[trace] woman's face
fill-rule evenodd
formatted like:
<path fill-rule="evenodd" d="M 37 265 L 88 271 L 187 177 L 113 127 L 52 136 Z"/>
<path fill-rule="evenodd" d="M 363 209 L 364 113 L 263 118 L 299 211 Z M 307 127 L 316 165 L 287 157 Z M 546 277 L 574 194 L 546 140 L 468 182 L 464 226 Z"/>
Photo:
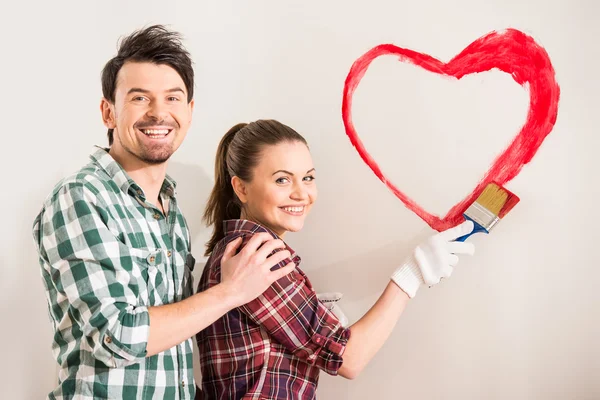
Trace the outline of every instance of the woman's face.
<path fill-rule="evenodd" d="M 305 144 L 299 141 L 292 141 L 264 147 L 260 155 L 258 164 L 252 172 L 252 178 L 250 182 L 244 182 L 235 176 L 232 181 L 233 186 L 243 205 L 242 210 L 242 218 L 254 221 L 268 228 L 282 238 L 287 231 L 296 232 L 303 228 L 304 221 L 317 197 L 317 189 L 315 181 L 315 171 L 309 149 Z"/>

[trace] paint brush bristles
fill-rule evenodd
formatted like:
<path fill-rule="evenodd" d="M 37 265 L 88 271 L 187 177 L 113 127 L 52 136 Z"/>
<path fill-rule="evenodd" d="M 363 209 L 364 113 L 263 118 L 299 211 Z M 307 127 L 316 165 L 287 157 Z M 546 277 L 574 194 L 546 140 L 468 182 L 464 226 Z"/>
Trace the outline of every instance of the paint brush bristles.
<path fill-rule="evenodd" d="M 520 201 L 519 197 L 510 192 L 507 191 L 509 195 L 504 205 L 500 211 L 498 215 L 500 219 L 504 218 L 504 216 L 510 212 L 515 205 Z"/>
<path fill-rule="evenodd" d="M 474 203 L 470 205 L 464 213 L 465 218 L 473 221 L 475 225 L 473 232 L 458 239 L 458 241 L 463 241 L 473 233 L 482 232 L 488 233 L 520 200 L 516 195 L 506 189 L 495 183 L 490 183 L 485 188 Z"/>
<path fill-rule="evenodd" d="M 483 206 L 493 214 L 498 215 L 503 206 L 508 198 L 508 194 L 497 185 L 492 183 L 487 185 L 478 198 L 477 198 L 476 202 Z"/>
<path fill-rule="evenodd" d="M 494 183 L 490 183 L 486 187 L 476 201 L 480 205 L 501 219 L 518 203 L 520 199 L 510 191 Z"/>

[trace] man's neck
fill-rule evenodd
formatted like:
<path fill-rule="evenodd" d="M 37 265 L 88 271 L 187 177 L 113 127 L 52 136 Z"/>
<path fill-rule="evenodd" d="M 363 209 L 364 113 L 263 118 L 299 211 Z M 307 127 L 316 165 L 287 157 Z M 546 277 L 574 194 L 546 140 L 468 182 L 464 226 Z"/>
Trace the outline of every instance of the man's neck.
<path fill-rule="evenodd" d="M 159 164 L 149 164 L 129 154 L 120 154 L 121 152 L 111 148 L 109 153 L 121 166 L 134 181 L 141 187 L 145 194 L 147 201 L 162 209 L 159 199 L 159 194 L 166 176 L 167 162 Z"/>

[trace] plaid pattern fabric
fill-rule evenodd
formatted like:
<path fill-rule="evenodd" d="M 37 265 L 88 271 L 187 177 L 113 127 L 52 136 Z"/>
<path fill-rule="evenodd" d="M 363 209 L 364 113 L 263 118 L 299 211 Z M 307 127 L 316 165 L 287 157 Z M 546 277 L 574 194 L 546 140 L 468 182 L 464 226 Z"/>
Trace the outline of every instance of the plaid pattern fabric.
<path fill-rule="evenodd" d="M 351 331 L 343 327 L 338 319 L 318 300 L 309 280 L 299 267 L 300 257 L 287 246 L 297 267 L 294 271 L 274 283 L 259 298 L 229 312 L 213 324 L 197 334 L 202 374 L 203 395 L 205 399 L 315 399 L 320 369 L 335 376 L 343 363 L 342 356 Z M 242 220 L 224 221 L 225 238 L 218 243 L 208 261 L 199 283 L 198 291 L 206 290 L 220 282 L 220 263 L 226 244 L 240 236 L 243 236 L 243 245 L 257 232 L 267 232 L 276 237 L 272 232 L 250 221 Z"/>
<path fill-rule="evenodd" d="M 175 182 L 167 175 L 160 193 L 164 205 L 168 201 L 167 216 L 146 200 L 143 191 L 104 149 L 97 149 L 91 156 L 92 161 L 77 173 L 61 181 L 46 200 L 34 223 L 33 234 L 37 248 L 54 335 L 52 349 L 60 368 L 57 388 L 47 396 L 52 399 L 193 399 L 195 394 L 192 339 L 151 357 L 146 357 L 146 348 L 149 331 L 148 307 L 175 302 L 190 296 L 193 290 L 192 281 L 193 258 L 190 252 L 190 235 L 185 220 L 178 207 L 175 195 Z"/>

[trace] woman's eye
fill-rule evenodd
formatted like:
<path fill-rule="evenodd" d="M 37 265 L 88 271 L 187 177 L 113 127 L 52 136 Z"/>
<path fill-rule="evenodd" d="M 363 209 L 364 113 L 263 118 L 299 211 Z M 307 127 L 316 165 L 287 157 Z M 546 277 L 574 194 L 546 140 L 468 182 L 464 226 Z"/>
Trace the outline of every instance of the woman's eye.
<path fill-rule="evenodd" d="M 287 179 L 289 178 L 283 177 L 279 178 L 276 181 L 277 184 L 284 184 L 290 181 Z"/>
<path fill-rule="evenodd" d="M 304 181 L 309 181 L 307 182 L 313 181 L 317 178 L 313 177 L 315 176 L 309 175 L 303 178 Z"/>

